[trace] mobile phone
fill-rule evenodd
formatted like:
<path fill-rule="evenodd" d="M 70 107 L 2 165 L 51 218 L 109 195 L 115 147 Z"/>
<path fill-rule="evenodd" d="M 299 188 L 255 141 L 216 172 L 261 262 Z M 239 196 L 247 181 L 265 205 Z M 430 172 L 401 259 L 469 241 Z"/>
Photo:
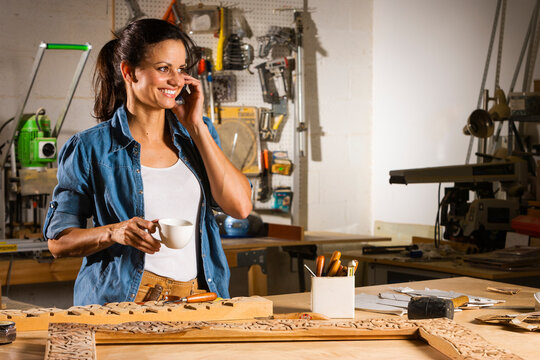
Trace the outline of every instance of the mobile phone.
<path fill-rule="evenodd" d="M 184 96 L 191 94 L 191 92 L 188 84 L 186 84 L 182 89 L 179 94 L 175 99 L 176 103 L 180 105 L 183 104 L 184 104 Z"/>

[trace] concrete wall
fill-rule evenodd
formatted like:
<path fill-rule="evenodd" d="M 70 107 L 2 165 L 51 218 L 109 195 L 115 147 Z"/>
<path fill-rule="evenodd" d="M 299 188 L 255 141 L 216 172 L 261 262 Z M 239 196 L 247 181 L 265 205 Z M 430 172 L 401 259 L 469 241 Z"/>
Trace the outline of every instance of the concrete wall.
<path fill-rule="evenodd" d="M 307 88 L 306 113 L 310 126 L 310 158 L 308 166 L 308 229 L 313 230 L 330 230 L 366 234 L 371 232 L 372 224 L 371 208 L 372 204 L 371 191 L 372 147 L 372 84 L 373 0 L 340 0 L 336 1 L 316 0 L 309 2 L 309 7 L 313 9 L 312 17 L 317 30 L 317 50 L 313 59 L 306 58 L 306 77 L 316 69 L 319 111 L 317 115 L 310 111 L 309 103 L 312 99 L 309 93 L 311 87 Z"/>
<path fill-rule="evenodd" d="M 65 120 L 59 141 L 63 143 L 71 135 L 96 123 L 90 115 L 93 107 L 93 93 L 91 89 L 91 80 L 96 57 L 99 50 L 110 37 L 111 16 L 110 11 L 110 2 L 106 0 L 75 0 L 71 1 L 53 0 L 34 1 L 30 0 L 2 0 L 0 16 L 0 85 L 0 124 L 14 116 L 26 92 L 34 58 L 41 42 L 56 43 L 75 43 L 79 44 L 90 43 L 93 47 L 86 67 Z M 47 50 L 44 56 L 31 94 L 24 112 L 34 113 L 39 107 L 45 107 L 54 125 L 59 116 L 72 79 L 81 54 L 81 51 Z"/>
<path fill-rule="evenodd" d="M 495 10 L 496 0 L 457 0 L 453 1 L 437 0 L 408 0 L 404 1 L 378 0 L 374 3 L 373 28 L 373 111 L 371 192 L 372 220 L 434 225 L 437 206 L 437 184 L 389 185 L 388 170 L 464 164 L 469 139 L 461 133 L 470 113 L 476 108 Z M 535 1 L 531 0 L 508 0 L 500 84 L 504 90 L 508 90 Z M 496 41 L 486 87 L 493 93 L 497 42 Z M 534 78 L 540 78 L 540 64 L 538 60 Z M 539 126 L 535 126 L 530 132 L 535 133 Z M 518 82 L 521 89 L 521 75 Z"/>
<path fill-rule="evenodd" d="M 436 185 L 389 186 L 388 171 L 393 169 L 458 164 L 464 162 L 468 140 L 460 131 L 476 104 L 495 6 L 495 0 L 456 1 L 432 0 L 340 0 L 336 1 L 312 0 L 307 4 L 313 11 L 305 31 L 312 37 L 306 51 L 306 83 L 310 106 L 306 111 L 310 124 L 307 199 L 309 229 L 371 233 L 374 221 L 432 224 L 435 218 Z M 110 37 L 111 18 L 109 1 L 3 0 L 0 16 L 0 123 L 13 117 L 25 89 L 33 59 L 40 41 L 78 43 L 90 42 L 94 47 L 65 123 L 60 140 L 96 123 L 90 115 L 92 108 L 91 74 L 97 52 Z M 79 52 L 47 52 L 27 109 L 32 112 L 39 106 L 45 106 L 54 122 L 58 115 L 80 54 Z M 513 72 L 534 0 L 516 0 L 508 3 L 501 83 L 505 89 Z M 493 70 L 488 80 L 488 87 L 493 88 Z"/>

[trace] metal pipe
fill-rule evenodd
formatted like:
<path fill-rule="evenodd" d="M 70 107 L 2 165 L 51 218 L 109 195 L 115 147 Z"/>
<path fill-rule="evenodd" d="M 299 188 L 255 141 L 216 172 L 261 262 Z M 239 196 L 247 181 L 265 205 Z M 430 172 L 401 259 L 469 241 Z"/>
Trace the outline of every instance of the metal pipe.
<path fill-rule="evenodd" d="M 534 25 L 535 15 L 538 11 L 538 6 L 539 8 L 540 1 L 537 1 L 536 5 L 531 16 L 531 17 L 527 31 L 518 60 L 513 76 L 511 84 L 508 93 L 509 94 L 514 91 L 514 89 L 522 64 L 527 47 L 532 31 Z"/>
<path fill-rule="evenodd" d="M 53 45 L 64 45 L 63 47 L 61 46 L 55 47 L 54 49 L 84 50 L 79 61 L 77 68 L 69 88 L 67 97 L 64 106 L 56 123 L 55 128 L 52 134 L 52 137 L 57 137 L 61 130 L 66 115 L 69 108 L 75 91 L 83 71 L 90 52 L 92 47 L 88 42 L 84 45 L 57 44 Z"/>
<path fill-rule="evenodd" d="M 484 94 L 484 90 L 490 63 L 492 50 L 497 28 L 498 22 L 501 6 L 502 0 L 498 0 L 497 2 L 495 14 L 492 29 L 486 60 L 484 68 L 480 90 L 477 103 L 477 109 L 481 109 L 482 101 Z M 473 145 L 474 141 L 474 137 L 471 133 L 470 137 L 469 142 L 465 164 L 469 164 Z"/>
<path fill-rule="evenodd" d="M 296 11 L 294 13 L 296 25 L 297 56 L 296 61 L 296 83 L 295 106 L 295 115 L 297 127 L 298 147 L 298 153 L 299 157 L 304 157 L 306 152 L 306 147 L 305 135 L 306 130 L 304 104 L 304 75 L 303 35 L 302 12 Z"/>
<path fill-rule="evenodd" d="M 20 121 L 36 77 L 47 43 L 41 42 L 38 49 L 32 68 L 29 83 L 28 89 L 20 105 L 14 118 L 14 123 L 12 126 L 12 131 L 11 136 L 8 141 L 8 146 L 12 147 L 14 137 L 19 126 Z M 12 176 L 16 176 L 16 167 L 13 167 L 14 152 L 14 146 L 10 152 L 12 159 Z M 4 167 L 7 159 L 7 151 L 3 156 L 2 162 L 1 166 Z"/>

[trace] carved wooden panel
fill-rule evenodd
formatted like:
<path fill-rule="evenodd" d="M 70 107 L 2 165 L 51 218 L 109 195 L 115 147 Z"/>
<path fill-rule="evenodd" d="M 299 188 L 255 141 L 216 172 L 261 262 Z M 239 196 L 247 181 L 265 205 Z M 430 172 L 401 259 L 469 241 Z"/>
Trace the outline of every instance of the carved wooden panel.
<path fill-rule="evenodd" d="M 447 319 L 439 319 L 410 321 L 403 319 L 384 319 L 352 320 L 300 320 L 272 320 L 224 321 L 215 322 L 203 321 L 173 322 L 137 322 L 109 325 L 99 325 L 56 323 L 50 324 L 45 360 L 69 358 L 74 359 L 96 359 L 95 344 L 158 343 L 187 342 L 227 342 L 336 340 L 413 339 L 420 338 L 427 342 L 434 348 L 453 359 L 493 359 L 516 360 L 521 358 L 505 350 L 492 345 L 476 334 L 461 325 Z"/>

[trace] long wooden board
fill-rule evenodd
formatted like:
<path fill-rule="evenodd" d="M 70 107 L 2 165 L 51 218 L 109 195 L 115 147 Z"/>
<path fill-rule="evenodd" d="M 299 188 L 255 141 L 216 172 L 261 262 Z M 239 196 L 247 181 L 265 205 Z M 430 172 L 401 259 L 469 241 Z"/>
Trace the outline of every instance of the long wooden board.
<path fill-rule="evenodd" d="M 111 303 L 104 305 L 75 306 L 66 310 L 54 308 L 38 308 L 26 310 L 8 310 L 0 311 L 0 320 L 8 320 L 16 322 L 17 331 L 47 330 L 50 323 L 116 324 L 128 322 L 145 321 L 183 321 L 252 319 L 256 317 L 270 317 L 273 313 L 273 306 L 272 301 L 256 296 L 250 297 L 239 297 L 231 299 L 200 303 L 183 304 L 179 303 L 165 303 L 161 301 L 151 301 L 141 305 L 131 302 Z"/>
<path fill-rule="evenodd" d="M 103 344 L 210 342 L 300 341 L 398 339 L 421 339 L 427 342 L 434 348 L 453 359 L 493 359 L 516 360 L 521 358 L 505 350 L 496 347 L 466 328 L 448 319 L 439 319 L 410 321 L 398 318 L 392 319 L 346 320 L 339 321 L 331 320 L 255 320 L 239 322 L 207 322 L 203 321 L 189 322 L 138 322 L 113 325 L 96 325 L 56 323 L 50 325 L 45 360 L 66 358 L 75 359 L 96 359 L 96 345 Z"/>

